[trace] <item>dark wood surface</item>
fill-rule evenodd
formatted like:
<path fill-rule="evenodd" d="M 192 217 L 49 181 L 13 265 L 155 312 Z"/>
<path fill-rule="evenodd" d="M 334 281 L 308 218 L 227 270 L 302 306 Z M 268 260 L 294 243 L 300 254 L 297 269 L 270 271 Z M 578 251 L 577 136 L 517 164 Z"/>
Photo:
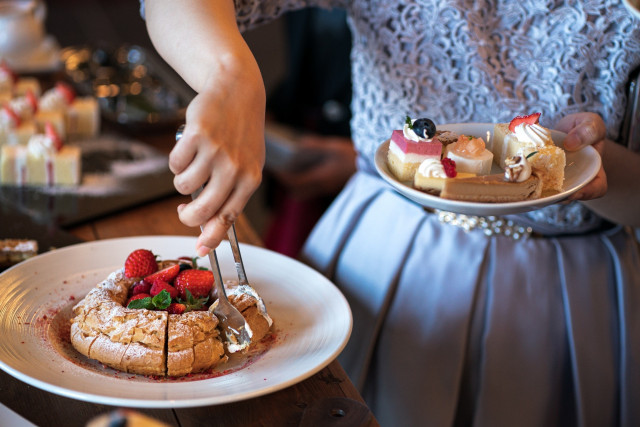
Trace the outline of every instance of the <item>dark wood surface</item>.
<path fill-rule="evenodd" d="M 185 426 L 203 425 L 208 420 L 215 420 L 215 425 L 236 426 L 341 425 L 352 426 L 377 424 L 358 392 L 337 361 L 333 361 L 318 373 L 300 383 L 280 391 L 257 398 L 224 405 L 181 409 L 170 408 L 162 409 L 140 409 L 145 413 L 170 425 Z M 65 230 L 77 238 L 86 241 L 141 235 L 196 235 L 199 230 L 181 225 L 176 213 L 176 205 L 188 199 L 183 196 L 176 195 L 97 219 Z M 12 409 L 38 426 L 81 426 L 95 416 L 111 411 L 116 408 L 65 398 L 39 389 L 26 384 L 0 371 L 0 402 Z M 262 244 L 261 240 L 243 215 L 237 223 L 238 238 L 242 242 L 258 245 Z"/>

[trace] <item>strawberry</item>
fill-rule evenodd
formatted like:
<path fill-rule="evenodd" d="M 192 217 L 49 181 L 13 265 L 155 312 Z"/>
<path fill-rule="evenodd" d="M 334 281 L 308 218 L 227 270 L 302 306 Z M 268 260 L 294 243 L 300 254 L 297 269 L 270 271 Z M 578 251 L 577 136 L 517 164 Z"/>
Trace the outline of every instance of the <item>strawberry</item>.
<path fill-rule="evenodd" d="M 131 293 L 132 295 L 136 295 L 142 293 L 150 294 L 151 284 L 143 280 L 140 281 L 135 283 L 132 288 Z"/>
<path fill-rule="evenodd" d="M 173 286 L 168 283 L 161 280 L 156 280 L 152 285 L 150 291 L 150 296 L 154 296 L 165 290 L 168 292 L 172 299 L 177 298 L 178 294 L 178 290 Z"/>
<path fill-rule="evenodd" d="M 68 84 L 64 82 L 60 81 L 58 83 L 57 81 L 55 88 L 64 98 L 67 104 L 69 105 L 72 103 L 76 96 L 75 90 Z"/>
<path fill-rule="evenodd" d="M 182 314 L 186 311 L 186 307 L 184 304 L 180 303 L 172 303 L 167 307 L 166 311 L 170 314 Z"/>
<path fill-rule="evenodd" d="M 60 151 L 63 145 L 63 142 L 54 126 L 49 122 L 45 122 L 45 135 L 51 139 L 56 150 L 56 151 Z"/>
<path fill-rule="evenodd" d="M 36 113 L 38 109 L 38 102 L 37 97 L 36 97 L 31 89 L 28 89 L 26 92 L 25 97 L 31 108 L 34 114 L 35 113 Z"/>
<path fill-rule="evenodd" d="M 181 298 L 186 300 L 187 296 L 187 289 L 196 298 L 208 296 L 213 286 L 214 280 L 212 272 L 208 270 L 190 269 L 181 272 L 175 279 L 174 284 L 178 291 Z"/>
<path fill-rule="evenodd" d="M 444 158 L 441 160 L 446 176 L 449 178 L 454 178 L 457 174 L 455 161 L 449 158 Z"/>
<path fill-rule="evenodd" d="M 148 284 L 153 284 L 155 281 L 160 280 L 169 283 L 173 282 L 173 281 L 179 273 L 181 269 L 180 263 L 170 266 L 156 272 L 144 278 L 144 281 L 150 283 Z"/>
<path fill-rule="evenodd" d="M 137 249 L 128 256 L 125 262 L 125 276 L 129 278 L 138 277 L 144 277 L 156 272 L 158 268 L 155 256 L 152 252 L 146 249 Z"/>
<path fill-rule="evenodd" d="M 515 127 L 522 123 L 533 124 L 537 124 L 542 113 L 538 113 L 534 113 L 526 116 L 518 116 L 512 119 L 509 125 L 509 129 L 511 132 L 515 132 Z"/>
<path fill-rule="evenodd" d="M 10 122 L 12 127 L 15 128 L 19 127 L 21 123 L 20 117 L 18 115 L 9 105 L 4 105 L 2 108 L 2 113 L 7 116 Z"/>
<path fill-rule="evenodd" d="M 151 296 L 150 294 L 146 293 L 141 293 L 134 295 L 128 299 L 125 305 L 125 307 L 128 307 L 131 301 L 147 298 L 150 298 Z"/>

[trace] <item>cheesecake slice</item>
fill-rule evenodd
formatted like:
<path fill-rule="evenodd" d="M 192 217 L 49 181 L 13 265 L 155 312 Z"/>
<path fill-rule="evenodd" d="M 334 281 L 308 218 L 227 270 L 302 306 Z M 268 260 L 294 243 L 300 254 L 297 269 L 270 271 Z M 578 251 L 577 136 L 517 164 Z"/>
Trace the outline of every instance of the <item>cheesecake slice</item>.
<path fill-rule="evenodd" d="M 541 180 L 537 175 L 533 174 L 523 182 L 512 182 L 505 180 L 504 174 L 494 174 L 467 178 L 453 179 L 448 179 L 444 181 L 440 197 L 447 199 L 473 202 L 492 203 L 496 203 L 515 202 L 539 198 L 542 190 Z"/>

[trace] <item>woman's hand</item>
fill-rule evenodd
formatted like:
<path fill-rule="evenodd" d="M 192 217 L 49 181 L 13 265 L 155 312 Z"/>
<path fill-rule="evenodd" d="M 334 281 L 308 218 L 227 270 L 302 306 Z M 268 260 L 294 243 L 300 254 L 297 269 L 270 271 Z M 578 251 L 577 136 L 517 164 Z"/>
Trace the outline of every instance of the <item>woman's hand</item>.
<path fill-rule="evenodd" d="M 567 133 L 564 143 L 564 149 L 568 151 L 576 151 L 589 145 L 593 146 L 603 158 L 605 145 L 606 130 L 604 122 L 598 114 L 592 113 L 578 113 L 571 114 L 563 118 L 556 124 L 555 128 L 560 131 Z M 589 200 L 599 198 L 605 195 L 608 189 L 607 178 L 602 164 L 600 169 L 594 179 L 584 187 L 569 197 L 569 200 Z"/>
<path fill-rule="evenodd" d="M 178 207 L 179 218 L 186 225 L 194 227 L 202 225 L 203 229 L 196 245 L 197 254 L 202 257 L 212 248 L 216 248 L 225 235 L 228 228 L 239 216 L 250 197 L 260 184 L 265 156 L 264 136 L 265 97 L 263 84 L 259 73 L 253 75 L 244 70 L 213 75 L 204 89 L 196 96 L 187 109 L 186 124 L 182 137 L 176 144 L 169 157 L 169 167 L 175 175 L 174 186 L 181 194 L 190 195 L 203 186 L 205 187 L 196 200 Z"/>

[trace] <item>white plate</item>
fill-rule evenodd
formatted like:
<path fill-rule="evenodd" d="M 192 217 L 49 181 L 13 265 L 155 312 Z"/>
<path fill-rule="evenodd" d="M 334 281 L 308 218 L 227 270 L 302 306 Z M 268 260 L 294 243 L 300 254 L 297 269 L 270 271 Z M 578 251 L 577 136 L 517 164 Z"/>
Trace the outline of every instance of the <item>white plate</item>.
<path fill-rule="evenodd" d="M 252 362 L 215 377 L 172 379 L 154 379 L 142 376 L 122 373 L 102 366 L 78 362 L 87 359 L 77 354 L 59 331 L 71 307 L 110 272 L 120 268 L 129 252 L 138 248 L 146 248 L 166 259 L 195 254 L 195 238 L 176 236 L 147 236 L 89 242 L 52 251 L 18 264 L 0 275 L 0 368 L 24 382 L 47 391 L 71 398 L 115 406 L 136 407 L 189 407 L 226 403 L 255 397 L 279 390 L 308 378 L 329 364 L 342 350 L 350 335 L 352 323 L 351 312 L 345 299 L 335 286 L 322 275 L 301 263 L 271 251 L 248 245 L 240 245 L 249 280 L 262 296 L 274 321 L 275 339 L 266 352 Z M 224 279 L 237 279 L 229 245 L 223 243 L 217 251 Z M 207 266 L 205 257 L 198 262 Z M 229 369 L 223 364 L 221 370 Z"/>
<path fill-rule="evenodd" d="M 519 213 L 534 210 L 563 200 L 583 187 L 595 177 L 600 168 L 601 162 L 600 156 L 594 148 L 590 146 L 574 152 L 566 152 L 565 178 L 562 191 L 539 199 L 505 203 L 489 203 L 469 202 L 444 199 L 418 190 L 412 187 L 411 183 L 397 180 L 387 167 L 387 156 L 389 141 L 387 140 L 378 147 L 375 156 L 375 166 L 381 177 L 406 197 L 425 207 L 465 214 L 478 215 L 503 215 Z M 486 141 L 487 132 L 493 133 L 494 124 L 486 123 L 471 123 L 467 124 L 449 124 L 438 126 L 438 130 L 449 130 L 457 133 L 481 137 Z M 561 147 L 566 134 L 552 130 L 551 134 L 555 144 Z"/>

